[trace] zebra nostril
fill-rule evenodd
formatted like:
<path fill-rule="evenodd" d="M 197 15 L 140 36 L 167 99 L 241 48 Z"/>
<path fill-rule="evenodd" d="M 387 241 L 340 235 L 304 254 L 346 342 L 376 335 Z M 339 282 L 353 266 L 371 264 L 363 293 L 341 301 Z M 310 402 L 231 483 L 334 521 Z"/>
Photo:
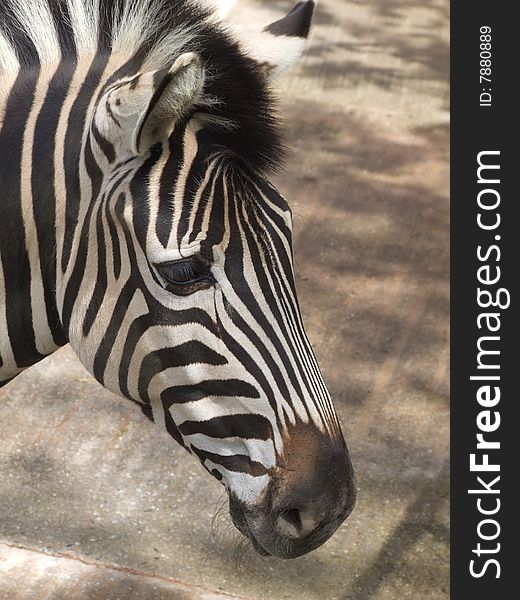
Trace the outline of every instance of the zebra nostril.
<path fill-rule="evenodd" d="M 283 511 L 282 515 L 280 515 L 286 522 L 295 527 L 299 530 L 302 526 L 301 514 L 298 508 L 294 508 Z"/>
<path fill-rule="evenodd" d="M 315 529 L 315 520 L 308 510 L 292 507 L 279 512 L 275 520 L 275 529 L 280 535 L 294 539 L 303 537 Z"/>
<path fill-rule="evenodd" d="M 278 533 L 284 537 L 295 538 L 300 537 L 302 522 L 300 512 L 297 508 L 291 508 L 281 511 L 278 515 L 275 521 L 275 528 Z"/>

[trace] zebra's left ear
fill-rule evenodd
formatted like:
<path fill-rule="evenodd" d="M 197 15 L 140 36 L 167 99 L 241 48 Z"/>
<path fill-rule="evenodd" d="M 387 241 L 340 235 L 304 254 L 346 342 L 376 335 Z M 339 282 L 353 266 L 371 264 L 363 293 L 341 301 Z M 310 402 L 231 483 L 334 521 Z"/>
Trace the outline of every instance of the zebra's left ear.
<path fill-rule="evenodd" d="M 276 78 L 292 66 L 297 63 L 304 51 L 309 34 L 313 15 L 317 0 L 306 0 L 297 3 L 291 11 L 283 18 L 270 24 L 260 32 L 242 32 L 239 36 L 240 42 L 246 53 L 258 63 L 270 78 Z"/>
<path fill-rule="evenodd" d="M 194 53 L 187 53 L 180 56 L 170 68 L 140 73 L 125 81 L 115 84 L 106 91 L 98 104 L 94 120 L 97 131 L 96 139 L 102 151 L 122 154 L 141 154 L 158 142 L 165 140 L 171 133 L 177 120 L 191 108 L 201 97 L 204 81 L 204 71 L 199 56 Z M 103 144 L 103 139 L 110 143 Z"/>

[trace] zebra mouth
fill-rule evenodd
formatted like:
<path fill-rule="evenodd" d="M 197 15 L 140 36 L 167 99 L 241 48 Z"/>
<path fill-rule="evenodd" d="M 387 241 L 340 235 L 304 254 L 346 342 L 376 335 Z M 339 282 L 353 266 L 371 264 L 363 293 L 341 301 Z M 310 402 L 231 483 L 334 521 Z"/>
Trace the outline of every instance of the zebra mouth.
<path fill-rule="evenodd" d="M 275 556 L 286 559 L 299 557 L 320 546 L 328 538 L 330 534 L 326 532 L 324 535 L 310 536 L 297 541 L 293 541 L 285 540 L 285 543 L 280 545 L 280 551 L 272 552 L 267 550 L 259 541 L 253 532 L 248 520 L 247 514 L 238 501 L 234 499 L 230 499 L 230 514 L 234 525 L 251 543 L 256 552 L 262 556 Z M 268 531 L 263 531 L 264 536 L 267 541 L 276 548 L 278 538 L 268 527 Z"/>
<path fill-rule="evenodd" d="M 250 527 L 245 513 L 238 501 L 230 497 L 229 508 L 230 515 L 235 526 L 246 538 L 250 540 L 256 552 L 262 556 L 271 556 L 271 553 L 264 548 L 258 541 L 254 535 Z"/>

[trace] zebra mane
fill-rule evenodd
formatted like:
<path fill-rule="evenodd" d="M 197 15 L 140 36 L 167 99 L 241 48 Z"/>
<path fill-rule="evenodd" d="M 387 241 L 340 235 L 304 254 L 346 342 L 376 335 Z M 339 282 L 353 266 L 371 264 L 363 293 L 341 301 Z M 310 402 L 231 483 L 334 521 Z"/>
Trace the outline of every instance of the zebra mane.
<path fill-rule="evenodd" d="M 0 87 L 3 77 L 40 68 L 56 68 L 65 61 L 92 60 L 96 55 L 117 54 L 125 66 L 124 75 L 170 67 L 182 52 L 199 52 L 206 70 L 205 86 L 201 102 L 195 109 L 198 114 L 203 113 L 209 127 L 213 127 L 222 146 L 254 170 L 267 173 L 280 167 L 284 152 L 284 147 L 273 99 L 261 67 L 242 52 L 229 31 L 217 21 L 212 12 L 195 0 L 2 0 L 0 4 Z"/>

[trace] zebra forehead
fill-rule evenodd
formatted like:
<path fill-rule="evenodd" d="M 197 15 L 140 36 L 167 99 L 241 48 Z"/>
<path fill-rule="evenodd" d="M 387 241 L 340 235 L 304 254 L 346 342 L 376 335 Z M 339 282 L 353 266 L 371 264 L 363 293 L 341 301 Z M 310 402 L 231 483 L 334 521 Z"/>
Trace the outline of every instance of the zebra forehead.
<path fill-rule="evenodd" d="M 136 168 L 133 177 L 142 182 L 133 186 L 133 201 L 138 208 L 144 201 L 155 206 L 154 216 L 163 219 L 177 212 L 176 225 L 183 227 L 183 234 L 190 233 L 190 242 L 196 242 L 197 234 L 201 232 L 201 227 L 221 226 L 223 221 L 242 221 L 245 226 L 263 237 L 268 229 L 276 228 L 280 234 L 290 238 L 292 212 L 286 199 L 263 175 L 234 162 L 225 154 L 221 156 L 216 148 L 213 136 L 209 142 L 197 123 L 191 136 L 187 134 L 190 127 L 184 124 L 176 127 L 170 138 L 155 155 L 148 168 Z M 155 220 L 150 218 L 147 225 Z M 216 204 L 221 210 L 215 209 Z M 197 121 L 196 115 L 192 121 Z"/>
<path fill-rule="evenodd" d="M 0 5 L 0 71 L 6 74 L 41 65 L 56 67 L 63 61 L 91 61 L 98 55 L 111 55 L 111 73 L 104 73 L 107 83 L 143 71 L 170 67 L 183 52 L 195 52 L 200 55 L 206 76 L 201 101 L 193 109 L 206 116 L 206 126 L 214 128 L 222 145 L 254 169 L 267 173 L 279 168 L 283 159 L 284 147 L 275 106 L 263 72 L 256 62 L 243 54 L 230 32 L 212 18 L 211 13 L 194 0 L 22 0 L 4 0 Z"/>

